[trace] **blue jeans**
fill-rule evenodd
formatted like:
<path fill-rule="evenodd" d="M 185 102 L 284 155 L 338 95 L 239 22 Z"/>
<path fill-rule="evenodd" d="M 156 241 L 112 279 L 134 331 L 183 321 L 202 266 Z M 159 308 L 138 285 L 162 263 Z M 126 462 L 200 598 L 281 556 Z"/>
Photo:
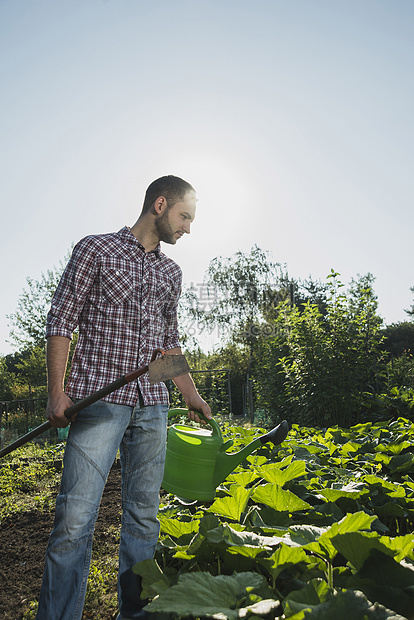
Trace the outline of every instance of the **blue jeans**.
<path fill-rule="evenodd" d="M 165 457 L 168 405 L 130 407 L 99 401 L 80 412 L 76 420 L 71 426 L 66 446 L 61 486 L 56 502 L 55 521 L 46 552 L 45 568 L 37 613 L 38 620 L 81 620 L 91 557 L 93 533 L 102 494 L 109 472 L 119 448 L 120 452 L 122 479 L 122 522 L 119 552 L 118 595 L 121 616 L 133 619 L 144 603 L 139 599 L 139 581 L 130 568 L 136 563 L 153 557 L 159 534 L 159 523 L 157 517 L 159 502 L 159 491 L 163 476 Z"/>

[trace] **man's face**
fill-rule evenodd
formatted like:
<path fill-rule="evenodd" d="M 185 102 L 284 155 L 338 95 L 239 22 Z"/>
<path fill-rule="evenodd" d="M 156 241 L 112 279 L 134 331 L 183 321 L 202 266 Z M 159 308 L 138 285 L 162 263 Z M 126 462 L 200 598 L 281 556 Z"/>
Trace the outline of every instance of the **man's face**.
<path fill-rule="evenodd" d="M 160 240 L 168 244 L 175 244 L 185 233 L 189 234 L 191 224 L 195 217 L 196 207 L 196 196 L 195 192 L 191 191 L 186 193 L 183 199 L 175 203 L 172 207 L 168 208 L 156 219 L 155 224 Z"/>

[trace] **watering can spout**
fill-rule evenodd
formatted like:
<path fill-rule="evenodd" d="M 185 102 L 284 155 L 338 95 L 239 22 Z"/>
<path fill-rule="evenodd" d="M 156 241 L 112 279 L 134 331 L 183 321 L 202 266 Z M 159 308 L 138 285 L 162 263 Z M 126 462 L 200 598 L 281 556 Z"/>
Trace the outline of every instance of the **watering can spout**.
<path fill-rule="evenodd" d="M 288 421 L 284 420 L 277 426 L 268 433 L 257 438 L 236 453 L 227 453 L 226 451 L 234 442 L 231 440 L 222 444 L 217 454 L 214 471 L 214 477 L 213 479 L 215 486 L 218 486 L 236 467 L 242 463 L 244 459 L 262 445 L 268 442 L 278 445 L 284 441 L 288 433 L 289 429 Z"/>

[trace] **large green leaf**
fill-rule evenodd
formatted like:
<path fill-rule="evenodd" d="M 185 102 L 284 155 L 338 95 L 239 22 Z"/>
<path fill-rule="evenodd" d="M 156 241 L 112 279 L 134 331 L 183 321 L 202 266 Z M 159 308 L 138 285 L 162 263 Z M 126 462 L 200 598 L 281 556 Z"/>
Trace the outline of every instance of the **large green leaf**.
<path fill-rule="evenodd" d="M 300 544 L 307 544 L 316 541 L 322 537 L 326 538 L 330 538 L 340 533 L 361 531 L 362 530 L 370 530 L 372 522 L 375 521 L 375 517 L 369 515 L 361 511 L 357 513 L 347 515 L 342 519 L 328 528 L 324 528 L 311 525 L 296 525 L 289 528 L 291 534 L 291 538 Z"/>
<path fill-rule="evenodd" d="M 374 475 L 367 475 L 362 478 L 369 486 L 371 490 L 378 489 L 382 491 L 391 497 L 405 497 L 406 493 L 403 485 L 389 482 L 384 479 Z"/>
<path fill-rule="evenodd" d="M 212 550 L 212 546 L 208 539 L 209 533 L 222 527 L 219 518 L 215 515 L 207 513 L 200 521 L 199 530 L 197 534 L 193 538 L 186 548 L 181 548 L 174 550 L 175 553 L 174 558 L 189 560 L 197 556 L 207 560 L 212 557 L 213 553 Z"/>
<path fill-rule="evenodd" d="M 234 520 L 239 521 L 242 513 L 246 510 L 247 503 L 253 491 L 250 489 L 246 489 L 241 486 L 235 486 L 231 489 L 233 495 L 216 499 L 212 505 L 206 511 L 223 516 Z"/>
<path fill-rule="evenodd" d="M 174 617 L 181 618 L 188 616 L 214 618 L 218 620 L 236 620 L 247 615 L 243 610 L 251 608 L 255 604 L 260 602 L 256 599 L 270 594 L 264 577 L 254 572 L 238 573 L 231 576 L 225 575 L 214 576 L 206 572 L 184 574 L 180 576 L 177 583 L 161 594 L 143 609 L 149 612 L 160 612 L 176 614 Z M 269 604 L 264 607 L 269 610 Z"/>
<path fill-rule="evenodd" d="M 210 530 L 214 529 L 220 525 L 220 519 L 216 515 L 210 514 L 206 514 L 200 521 L 199 532 L 202 535 L 206 535 Z"/>
<path fill-rule="evenodd" d="M 194 534 L 199 528 L 199 520 L 186 521 L 182 521 L 175 519 L 168 518 L 166 519 L 160 519 L 161 527 L 161 532 L 168 535 L 176 538 L 180 538 L 181 536 Z"/>
<path fill-rule="evenodd" d="M 312 579 L 303 589 L 290 592 L 284 600 L 283 604 L 286 618 L 287 618 L 301 611 L 310 610 L 324 602 L 332 596 L 328 584 L 323 579 Z"/>
<path fill-rule="evenodd" d="M 360 499 L 364 498 L 369 496 L 369 491 L 365 488 L 361 488 L 361 484 L 349 484 L 345 485 L 340 488 L 328 488 L 320 490 L 317 494 L 317 497 L 324 497 L 326 500 L 334 502 L 341 498 Z"/>
<path fill-rule="evenodd" d="M 374 509 L 379 518 L 390 517 L 402 517 L 405 515 L 405 511 L 403 507 L 399 504 L 394 501 L 390 501 L 383 504 L 374 503 Z"/>
<path fill-rule="evenodd" d="M 306 614 L 307 612 L 303 610 L 299 612 L 294 614 L 293 616 L 289 616 L 290 620 L 305 620 Z"/>
<path fill-rule="evenodd" d="M 385 452 L 390 453 L 396 455 L 400 454 L 404 449 L 408 448 L 412 448 L 412 443 L 407 441 L 403 441 L 398 443 L 396 442 L 390 442 L 384 445 L 379 444 L 376 449 L 379 452 Z"/>
<path fill-rule="evenodd" d="M 156 561 L 151 559 L 148 559 L 135 564 L 132 569 L 135 574 L 141 576 L 142 584 L 142 598 L 152 598 L 168 590 L 169 586 L 171 585 L 169 579 L 164 574 Z"/>
<path fill-rule="evenodd" d="M 374 459 L 374 461 L 381 463 L 382 463 L 387 466 L 390 462 L 392 458 L 391 456 L 381 453 L 376 453 Z"/>
<path fill-rule="evenodd" d="M 370 431 L 371 431 L 372 427 L 372 422 L 367 422 L 358 424 L 352 426 L 350 430 L 357 435 L 360 434 L 364 435 Z"/>
<path fill-rule="evenodd" d="M 277 511 L 267 506 L 259 505 L 254 507 L 249 513 L 249 521 L 253 527 L 257 527 L 267 531 L 264 533 L 271 533 L 272 530 L 276 533 L 283 529 L 287 531 L 287 527 L 292 523 L 292 517 L 289 513 Z"/>
<path fill-rule="evenodd" d="M 294 525 L 289 528 L 289 532 L 290 538 L 296 545 L 303 546 L 316 541 L 319 540 L 322 535 L 327 532 L 327 528 L 324 528 L 311 525 Z"/>
<path fill-rule="evenodd" d="M 220 553 L 221 558 L 220 563 L 221 570 L 223 574 L 231 574 L 235 572 L 257 571 L 259 565 L 258 563 L 261 558 L 269 554 L 269 549 L 258 547 L 242 547 L 238 546 L 236 547 L 229 547 Z"/>
<path fill-rule="evenodd" d="M 310 525 L 293 526 L 289 528 L 290 536 L 292 541 L 305 547 L 306 550 L 324 556 L 331 560 L 335 557 L 337 550 L 331 539 L 340 533 L 351 532 L 357 532 L 361 530 L 369 530 L 372 522 L 376 519 L 361 511 L 357 513 L 346 515 L 342 520 L 328 528 L 321 528 Z"/>
<path fill-rule="evenodd" d="M 407 557 L 411 558 L 414 545 L 414 536 L 410 534 L 399 537 L 378 536 L 377 532 L 355 532 L 339 530 L 340 534 L 332 537 L 332 544 L 358 571 L 370 555 L 372 549 L 375 549 L 394 558 L 399 561 Z"/>
<path fill-rule="evenodd" d="M 258 468 L 258 473 L 268 482 L 275 483 L 282 487 L 287 482 L 291 480 L 306 475 L 306 463 L 302 460 L 295 460 L 283 470 L 274 465 L 265 465 Z"/>
<path fill-rule="evenodd" d="M 392 457 L 388 464 L 389 469 L 391 474 L 398 473 L 403 473 L 414 472 L 414 454 L 411 452 L 405 454 Z"/>
<path fill-rule="evenodd" d="M 414 568 L 399 563 L 389 556 L 375 549 L 373 549 L 361 568 L 356 575 L 352 576 L 348 583 L 349 587 L 362 590 L 370 600 L 375 600 L 389 608 L 397 612 L 407 616 L 414 611 Z"/>
<path fill-rule="evenodd" d="M 247 456 L 246 460 L 251 463 L 254 467 L 257 467 L 264 464 L 265 463 L 267 463 L 268 459 L 264 456 L 255 453 L 252 455 Z"/>
<path fill-rule="evenodd" d="M 327 559 L 332 560 L 335 556 L 337 552 L 331 542 L 328 534 L 326 528 L 322 528 L 311 525 L 301 525 L 289 527 L 290 538 L 293 543 L 300 545 L 309 552 L 317 554 Z"/>
<path fill-rule="evenodd" d="M 228 547 L 227 552 L 233 555 L 239 555 L 247 558 L 254 559 L 260 554 L 266 551 L 266 547 L 260 546 L 249 546 L 232 546 Z"/>
<path fill-rule="evenodd" d="M 414 561 L 413 547 L 414 548 L 414 534 L 408 534 L 404 536 L 389 537 L 387 536 L 381 536 L 380 541 L 387 546 L 387 547 L 395 552 L 395 559 L 399 561 L 405 558 L 409 558 Z"/>
<path fill-rule="evenodd" d="M 376 518 L 375 516 L 371 516 L 366 513 L 361 511 L 352 514 L 348 514 L 342 519 L 337 523 L 333 524 L 328 530 L 330 537 L 338 533 L 353 532 L 359 531 L 363 530 L 370 531 L 372 523 L 374 522 Z"/>
<path fill-rule="evenodd" d="M 270 463 L 269 463 L 268 459 L 264 460 L 258 467 L 257 465 L 257 470 L 260 470 L 268 468 L 274 468 L 283 469 L 291 464 L 294 458 L 294 457 L 291 453 L 291 455 L 282 459 L 279 459 Z"/>
<path fill-rule="evenodd" d="M 249 470 L 246 470 L 228 475 L 226 479 L 226 483 L 230 482 L 240 486 L 245 487 L 255 480 L 259 478 L 258 474 L 254 471 Z"/>
<path fill-rule="evenodd" d="M 361 450 L 361 446 L 360 443 L 354 442 L 349 441 L 340 448 L 340 453 L 344 455 L 354 454 L 359 452 Z"/>
<path fill-rule="evenodd" d="M 323 602 L 306 607 L 306 601 L 302 600 L 298 601 L 295 600 L 301 591 L 291 592 L 288 596 L 289 601 L 288 604 L 298 607 L 303 605 L 302 609 L 295 613 L 291 614 L 285 610 L 286 618 L 293 620 L 335 620 L 388 620 L 391 618 L 394 620 L 407 620 L 407 618 L 392 611 L 377 603 L 372 604 L 361 591 L 348 590 L 346 591 L 335 592 Z M 316 600 L 313 596 L 311 600 Z"/>
<path fill-rule="evenodd" d="M 316 523 L 323 521 L 325 526 L 336 522 L 343 518 L 344 514 L 342 510 L 333 502 L 328 502 L 321 505 L 317 505 L 313 507 L 313 511 L 311 514 L 312 520 Z"/>
<path fill-rule="evenodd" d="M 280 604 L 278 600 L 270 599 L 263 599 L 249 606 L 239 609 L 239 619 L 247 618 L 254 620 L 259 617 L 268 617 L 274 611 L 276 615 L 276 610 L 280 608 Z"/>
<path fill-rule="evenodd" d="M 259 486 L 255 491 L 252 497 L 257 502 L 267 505 L 277 511 L 286 512 L 292 512 L 304 510 L 311 508 L 311 506 L 289 491 L 283 489 L 278 485 L 274 483 L 267 483 L 269 484 Z"/>
<path fill-rule="evenodd" d="M 371 550 L 376 549 L 386 554 L 393 556 L 395 552 L 380 541 L 380 537 L 374 532 L 348 532 L 346 533 L 337 535 L 332 537 L 331 541 L 335 548 L 358 570 L 360 569 L 370 554 Z"/>
<path fill-rule="evenodd" d="M 279 545 L 284 539 L 277 536 L 264 536 L 251 531 L 238 531 L 227 524 L 220 524 L 218 527 L 213 529 L 208 532 L 206 537 L 207 541 L 213 544 L 217 544 L 224 543 L 229 546 L 257 546 L 261 548 L 271 548 Z"/>
<path fill-rule="evenodd" d="M 282 543 L 278 549 L 268 558 L 259 559 L 260 564 L 266 567 L 273 579 L 275 581 L 280 573 L 286 568 L 290 566 L 299 564 L 301 562 L 308 562 L 308 557 L 305 552 L 301 547 L 291 547 Z"/>
<path fill-rule="evenodd" d="M 319 445 L 315 445 L 315 443 L 310 441 L 304 444 L 302 440 L 295 445 L 295 442 L 290 442 L 288 447 L 292 448 L 294 453 L 297 458 L 306 460 L 308 459 L 312 460 L 316 458 L 317 459 L 315 455 L 319 455 L 326 450 L 327 453 L 328 451 L 327 447 Z"/>

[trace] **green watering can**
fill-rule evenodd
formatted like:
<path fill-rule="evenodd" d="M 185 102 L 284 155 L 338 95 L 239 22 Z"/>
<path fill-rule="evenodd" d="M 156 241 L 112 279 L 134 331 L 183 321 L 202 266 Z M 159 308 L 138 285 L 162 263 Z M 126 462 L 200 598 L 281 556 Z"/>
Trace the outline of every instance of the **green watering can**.
<path fill-rule="evenodd" d="M 282 422 L 267 434 L 257 438 L 239 451 L 229 454 L 225 451 L 233 445 L 233 440 L 223 441 L 221 431 L 215 419 L 207 420 L 201 413 L 197 414 L 211 426 L 212 430 L 176 424 L 169 428 L 168 434 L 164 475 L 162 488 L 186 502 L 197 500 L 202 501 L 209 501 L 214 499 L 217 486 L 249 455 L 260 446 L 268 442 L 278 445 L 284 441 L 289 430 L 289 426 L 287 420 Z M 169 410 L 169 417 L 186 414 L 188 410 L 178 408 Z"/>

